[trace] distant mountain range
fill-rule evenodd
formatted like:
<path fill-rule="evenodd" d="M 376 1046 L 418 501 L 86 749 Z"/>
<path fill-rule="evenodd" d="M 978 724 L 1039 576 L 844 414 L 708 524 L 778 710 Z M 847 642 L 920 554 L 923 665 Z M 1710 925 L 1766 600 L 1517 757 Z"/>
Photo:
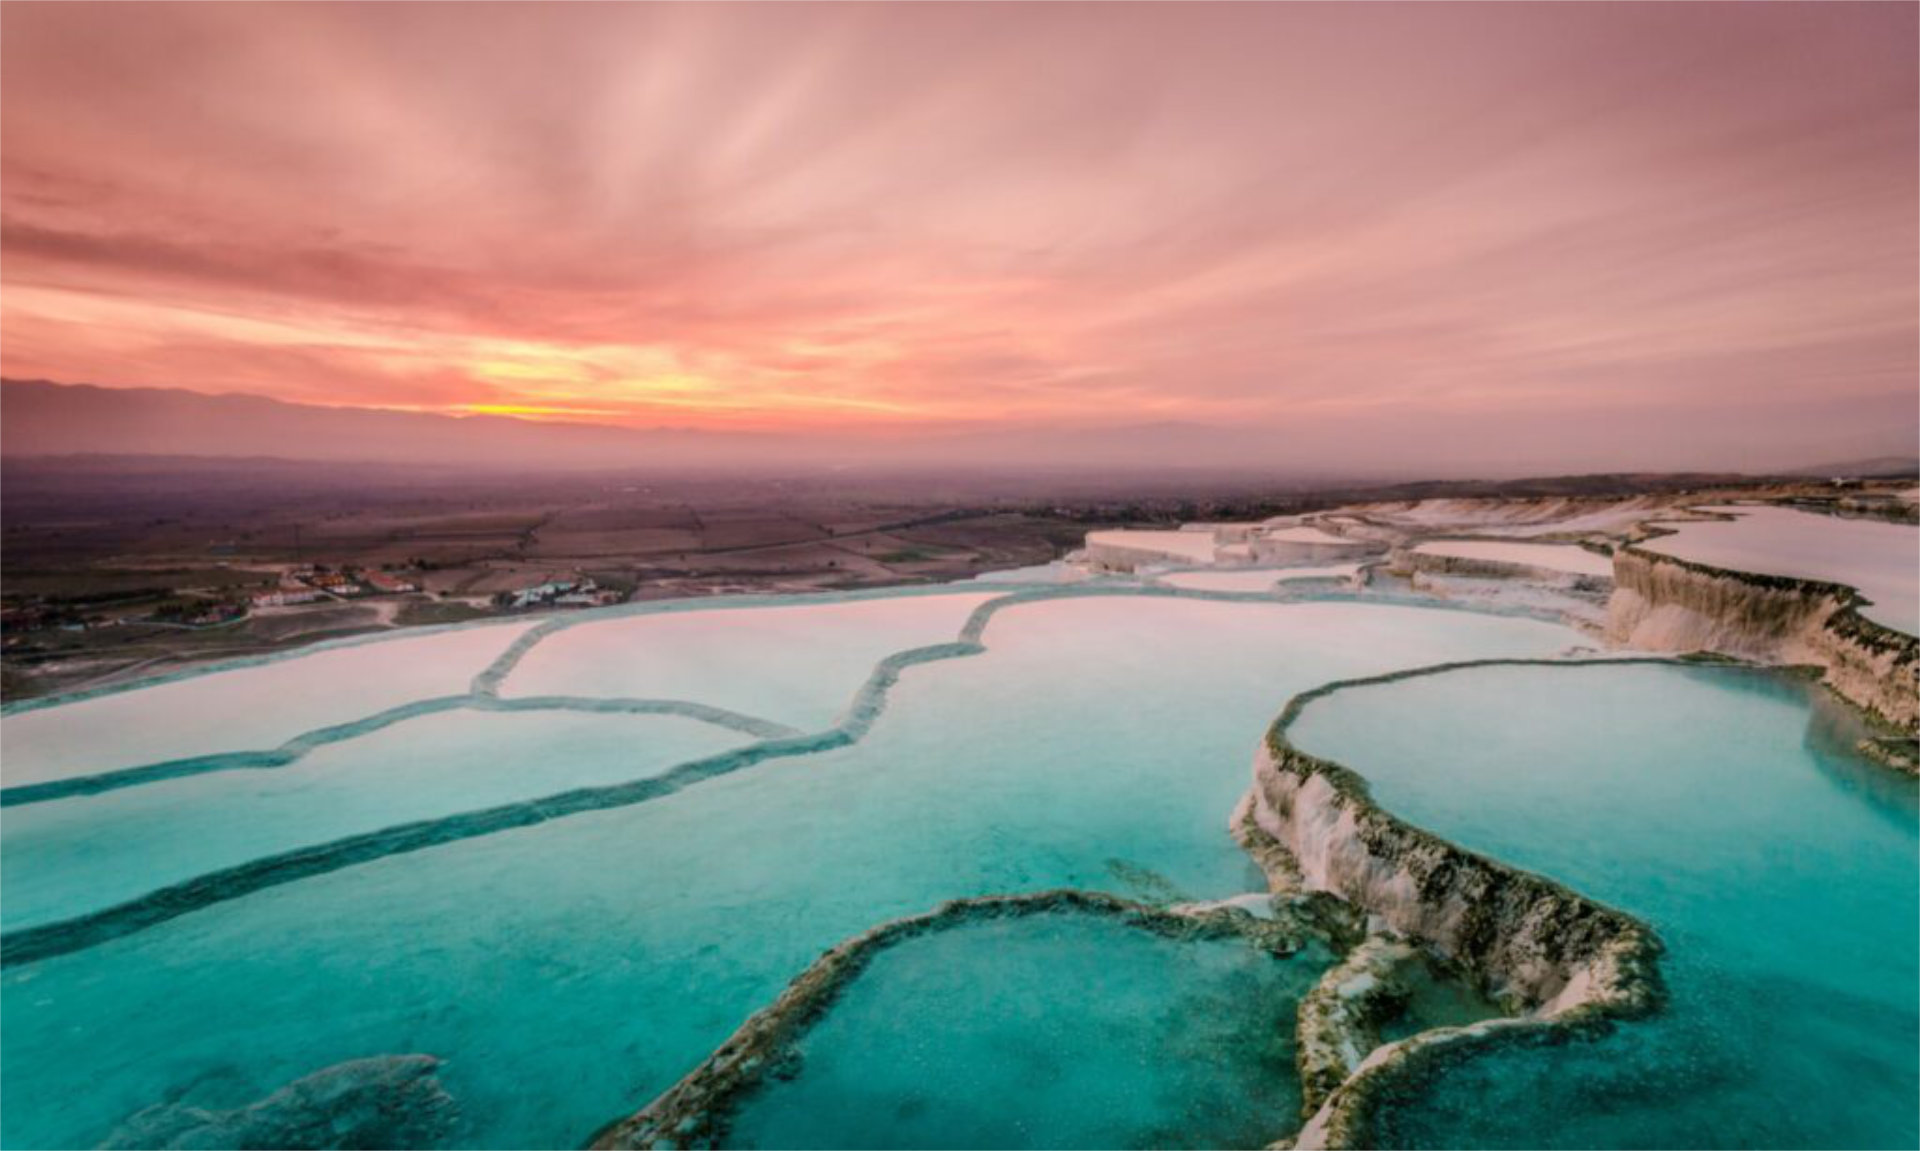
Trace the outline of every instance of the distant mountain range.
<path fill-rule="evenodd" d="M 1920 474 L 1920 457 L 1886 456 L 1788 469 L 1777 474 L 1786 476 L 1823 478 L 1836 477 L 1857 479 L 1899 477 Z"/>
<path fill-rule="evenodd" d="M 1177 421 L 1105 427 L 1011 426 L 987 431 L 925 432 L 894 436 L 765 433 L 626 427 L 297 404 L 249 394 L 209 394 L 174 388 L 115 388 L 0 378 L 0 454 L 14 459 L 85 455 L 415 464 L 498 469 L 762 469 L 851 466 L 1047 470 L 1233 472 L 1298 480 L 1369 479 L 1377 482 L 1473 476 L 1494 480 L 1541 474 L 1547 469 L 1462 456 L 1427 463 L 1363 430 L 1215 426 Z M 1920 465 L 1913 457 L 1878 457 L 1767 473 L 1810 477 L 1912 475 Z M 1372 467 L 1346 458 L 1354 444 L 1371 449 Z M 1657 472 L 1657 467 L 1631 466 L 1620 471 Z"/>

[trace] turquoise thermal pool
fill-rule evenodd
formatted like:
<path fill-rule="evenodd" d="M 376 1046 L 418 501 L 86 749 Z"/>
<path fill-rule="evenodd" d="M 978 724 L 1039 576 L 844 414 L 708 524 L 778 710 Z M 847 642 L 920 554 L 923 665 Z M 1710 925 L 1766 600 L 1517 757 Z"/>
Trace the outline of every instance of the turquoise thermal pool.
<path fill-rule="evenodd" d="M 970 614 L 993 597 L 990 592 L 920 596 L 869 597 L 847 601 L 715 610 L 646 613 L 561 631 L 531 648 L 503 685 L 503 696 L 610 696 L 691 700 L 752 714 L 808 731 L 830 726 L 878 661 L 892 652 L 954 640 Z"/>
<path fill-rule="evenodd" d="M 1166 594 L 1071 594 L 1035 601 L 1005 600 L 980 634 L 983 653 L 964 647 L 900 671 L 859 737 L 773 738 L 779 754 L 727 766 L 607 807 L 478 834 L 460 817 L 424 824 L 448 838 L 415 840 L 397 854 L 354 855 L 314 874 L 252 876 L 228 898 L 217 881 L 196 889 L 201 903 L 176 916 L 0 971 L 8 1147 L 94 1145 L 138 1111 L 162 1101 L 232 1109 L 339 1062 L 412 1052 L 435 1056 L 462 1118 L 452 1142 L 485 1146 L 572 1146 L 671 1085 L 828 947 L 877 923 L 964 896 L 1078 887 L 1149 899 L 1224 898 L 1264 886 L 1225 825 L 1246 784 L 1250 749 L 1285 698 L 1325 680 L 1450 659 L 1554 655 L 1584 642 L 1562 625 L 1464 612 L 1344 603 L 1226 602 Z M 656 772 L 656 761 L 617 741 L 527 761 L 524 790 L 498 747 L 512 724 L 530 725 L 518 746 L 537 746 L 553 717 L 539 713 L 485 713 L 500 724 L 473 754 L 502 796 L 619 774 Z M 170 879 L 209 849 L 192 838 L 154 834 L 151 858 L 129 853 L 91 873 L 112 890 L 67 893 L 81 907 L 121 899 L 145 870 Z M 459 806 L 458 771 L 421 762 L 382 782 L 431 809 L 429 776 L 445 782 L 449 807 Z M 586 644 L 576 650 L 622 677 L 656 653 Z M 281 769 L 210 772 L 194 779 L 243 797 Z M 769 677 L 803 673 L 810 653 L 801 645 L 770 653 Z M 585 616 L 547 640 L 645 616 L 632 612 Z M 167 784 L 148 784 L 71 799 L 74 812 Z M 952 623 L 942 597 L 899 596 Z M 760 608 L 704 612 L 712 626 Z M 773 713 L 781 698 L 729 700 Z M 60 834 L 83 843 L 85 828 L 68 823 Z M 907 647 L 935 632 L 908 628 Z"/>
<path fill-rule="evenodd" d="M 1507 1048 L 1469 1057 L 1400 1095 L 1385 1114 L 1385 1137 L 1398 1146 L 1913 1147 L 1920 1068 L 1920 977 L 1915 935 L 1920 905 L 1915 784 L 1859 759 L 1850 749 L 1859 732 L 1852 716 L 1804 682 L 1745 669 L 1588 665 L 1584 667 L 1477 667 L 1338 691 L 1310 703 L 1289 732 L 1299 748 L 1340 761 L 1364 775 L 1382 807 L 1465 846 L 1552 877 L 1652 923 L 1666 944 L 1667 1009 L 1594 1040 Z"/>
<path fill-rule="evenodd" d="M 749 1095 L 730 1129 L 729 1145 L 745 1147 L 899 1147 L 1096 1148 L 1163 1146 L 1259 1146 L 1298 1126 L 1299 1096 L 1293 1066 L 1293 1015 L 1298 1003 L 1328 964 L 1323 952 L 1276 958 L 1237 939 L 1175 941 L 1102 919 L 1057 913 L 1021 919 L 983 921 L 913 939 L 883 951 L 798 1044 L 798 1068 Z"/>
<path fill-rule="evenodd" d="M 225 1112 L 348 1062 L 428 1055 L 453 1107 L 406 1128 L 461 1147 L 576 1146 L 676 1083 L 829 948 L 883 922 L 972 896 L 1080 888 L 1161 904 L 1242 897 L 1266 882 L 1226 829 L 1261 734 L 1290 696 L 1327 682 L 1452 661 L 1551 657 L 1591 650 L 1581 632 L 1536 619 L 1426 607 L 1117 586 L 987 588 L 969 583 L 940 591 L 586 612 L 547 625 L 478 627 L 347 646 L 6 715 L 5 916 L 0 1142 L 11 1147 L 96 1146 L 154 1105 Z M 1274 960 L 1235 942 L 1169 941 L 1090 920 L 1043 918 L 916 938 L 884 953 L 809 1034 L 799 1076 L 756 1095 L 738 1130 L 756 1143 L 1001 1141 L 1064 1145 L 1278 1139 L 1299 1124 L 1286 1018 L 1324 959 Z M 1870 1006 L 1894 1027 L 1847 1032 L 1875 1060 L 1911 1033 L 1912 945 L 1846 949 L 1841 936 L 1913 919 L 1912 790 L 1806 738 L 1808 705 L 1799 688 L 1762 675 L 1639 667 L 1528 670 L 1517 682 L 1426 676 L 1402 687 L 1459 688 L 1460 699 L 1391 710 L 1377 738 L 1499 708 L 1519 740 L 1568 731 L 1576 780 L 1521 815 L 1550 817 L 1565 856 L 1518 860 L 1655 921 L 1676 965 L 1674 1014 L 1617 1033 L 1668 1064 L 1667 1027 L 1697 1048 L 1736 1032 L 1698 1031 L 1682 1008 L 1682 920 L 1604 884 L 1606 856 L 1571 850 L 1619 834 L 1622 856 L 1668 842 L 1610 806 L 1634 741 L 1599 731 L 1695 740 L 1670 750 L 1696 757 L 1735 739 L 1741 764 L 1819 786 L 1749 787 L 1699 818 L 1766 828 L 1800 810 L 1815 847 L 1786 853 L 1780 882 L 1830 866 L 1842 830 L 1869 846 L 1861 882 L 1836 892 L 1779 888 L 1810 919 L 1750 947 L 1801 979 L 1815 963 L 1843 991 L 1825 1000 L 1831 1030 Z M 1532 793 L 1498 775 L 1531 752 L 1505 760 L 1421 755 L 1434 789 L 1490 819 Z M 827 1133 L 820 1104 L 859 1092 L 859 1050 L 887 1053 L 869 1087 L 887 1100 L 846 1130 Z M 984 1109 L 1007 1083 L 986 1054 L 1053 1063 L 1014 1106 Z M 1166 1045 L 1231 1052 L 1211 1066 L 1143 1066 Z M 1341 692 L 1311 707 L 1300 730 L 1353 711 Z M 1381 801 L 1419 822 L 1429 814 L 1383 777 Z M 1882 868 L 1889 835 L 1906 844 L 1905 888 Z M 1586 712 L 1555 692 L 1580 682 L 1606 685 Z M 163 759 L 179 771 L 88 781 Z M 281 749 L 270 761 L 196 758 Z M 1680 790 L 1663 827 L 1688 826 Z"/>
<path fill-rule="evenodd" d="M 399 824 L 537 797 L 575 787 L 619 783 L 748 742 L 751 737 L 726 728 L 673 715 L 607 715 L 562 711 L 521 713 L 450 710 L 398 723 L 355 739 L 327 745 L 284 767 L 189 775 L 146 785 L 8 808 L 0 841 L 0 923 L 8 930 L 95 910 L 139 896 L 150 890 L 253 859 Z"/>
<path fill-rule="evenodd" d="M 53 707 L 33 706 L 6 713 L 4 724 L 5 786 L 10 789 L 52 780 L 214 754 L 270 749 L 303 734 L 334 725 L 349 724 L 412 701 L 467 693 L 474 677 L 534 626 L 528 621 L 447 630 L 434 634 L 333 645 L 302 656 L 167 680 L 139 690 L 117 690 Z"/>

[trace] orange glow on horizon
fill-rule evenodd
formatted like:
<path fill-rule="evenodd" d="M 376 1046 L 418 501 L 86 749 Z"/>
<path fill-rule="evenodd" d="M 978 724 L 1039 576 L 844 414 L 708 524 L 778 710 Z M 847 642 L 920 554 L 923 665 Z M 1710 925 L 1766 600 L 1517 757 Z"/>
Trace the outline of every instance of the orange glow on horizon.
<path fill-rule="evenodd" d="M 256 394 L 298 403 L 622 425 L 835 433 L 1193 424 L 1242 429 L 1450 420 L 1496 454 L 1531 420 L 1565 419 L 1592 443 L 1656 443 L 1683 455 L 1708 431 L 1733 444 L 1865 443 L 1913 408 L 1920 327 L 1919 102 L 1913 5 L 308 5 L 7 5 L 1 46 L 0 371 L 9 377 Z M 1346 433 L 1315 448 L 1364 452 L 1365 436 Z"/>

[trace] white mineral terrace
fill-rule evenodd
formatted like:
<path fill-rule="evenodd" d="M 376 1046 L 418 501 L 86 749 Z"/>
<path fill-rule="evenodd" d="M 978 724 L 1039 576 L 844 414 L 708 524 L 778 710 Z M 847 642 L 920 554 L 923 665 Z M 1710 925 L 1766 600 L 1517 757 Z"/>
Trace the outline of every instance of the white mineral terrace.
<path fill-rule="evenodd" d="M 1126 552 L 1154 553 L 1174 560 L 1203 564 L 1212 563 L 1215 558 L 1215 540 L 1211 531 L 1151 530 L 1120 529 L 1088 533 L 1086 545 L 1098 555 L 1102 549 L 1120 549 Z"/>
<path fill-rule="evenodd" d="M 1262 538 L 1269 540 L 1291 543 L 1304 543 L 1346 545 L 1355 542 L 1311 526 L 1292 527 L 1272 529 L 1265 532 Z"/>
<path fill-rule="evenodd" d="M 1158 577 L 1160 583 L 1183 589 L 1230 592 L 1260 592 L 1270 590 L 1278 583 L 1317 579 L 1350 580 L 1358 571 L 1360 566 L 1357 562 L 1312 567 L 1241 569 L 1175 572 Z"/>
<path fill-rule="evenodd" d="M 1538 544 L 1514 542 L 1459 540 L 1422 542 L 1413 549 L 1418 554 L 1519 565 L 1587 576 L 1612 577 L 1612 558 L 1572 545 Z"/>
<path fill-rule="evenodd" d="M 1639 496 L 1625 499 L 1593 501 L 1562 498 L 1522 499 L 1438 499 L 1403 503 L 1360 505 L 1360 509 L 1374 522 L 1426 533 L 1449 532 L 1474 535 L 1511 537 L 1597 535 L 1619 534 L 1654 516 L 1686 519 L 1692 514 L 1676 506 L 1671 496 Z"/>
<path fill-rule="evenodd" d="M 1910 634 L 1920 634 L 1920 530 L 1910 525 L 1865 519 L 1848 519 L 1770 506 L 1726 506 L 1701 509 L 1735 515 L 1736 519 L 1667 524 L 1675 533 L 1642 543 L 1644 549 L 1718 567 L 1758 573 L 1837 582 L 1856 588 L 1873 603 L 1861 610 L 1869 619 Z"/>

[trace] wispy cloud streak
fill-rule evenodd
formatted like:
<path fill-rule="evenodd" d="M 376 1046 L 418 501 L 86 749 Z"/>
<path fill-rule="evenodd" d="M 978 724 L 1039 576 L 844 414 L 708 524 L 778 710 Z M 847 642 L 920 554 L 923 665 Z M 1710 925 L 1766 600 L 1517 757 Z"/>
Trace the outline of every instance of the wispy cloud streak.
<path fill-rule="evenodd" d="M 1372 417 L 1482 428 L 1487 450 L 1558 417 L 1605 420 L 1587 435 L 1669 437 L 1676 456 L 1729 408 L 1756 451 L 1909 450 L 1914 433 L 1884 419 L 1917 400 L 1916 8 L 1883 4 L 1657 5 L 204 5 L 79 3 L 5 8 L 1 335 L 7 375 L 259 392 L 303 401 L 725 426 L 844 429 L 1194 420 L 1287 430 Z"/>

